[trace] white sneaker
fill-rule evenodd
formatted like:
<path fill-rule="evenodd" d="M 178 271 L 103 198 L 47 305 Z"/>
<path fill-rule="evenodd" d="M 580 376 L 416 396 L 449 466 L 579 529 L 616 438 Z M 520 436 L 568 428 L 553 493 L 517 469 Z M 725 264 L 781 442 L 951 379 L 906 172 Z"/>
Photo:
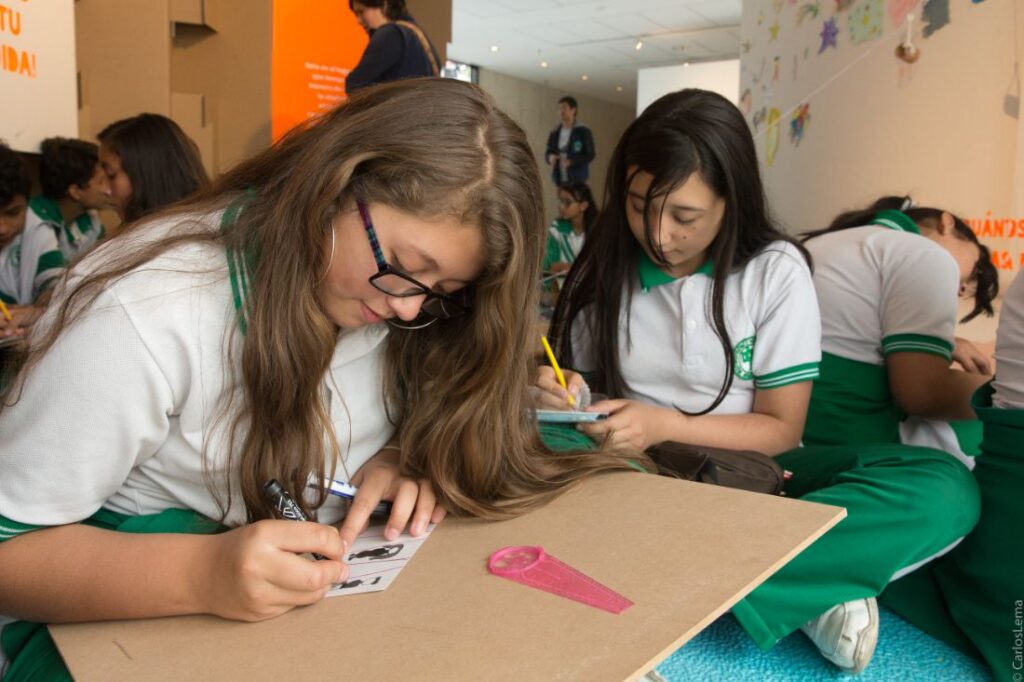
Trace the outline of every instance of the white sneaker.
<path fill-rule="evenodd" d="M 855 673 L 861 672 L 869 663 L 877 645 L 879 626 L 879 615 L 875 598 L 867 598 L 839 604 L 802 626 L 801 629 L 816 646 L 825 658 L 840 668 Z"/>

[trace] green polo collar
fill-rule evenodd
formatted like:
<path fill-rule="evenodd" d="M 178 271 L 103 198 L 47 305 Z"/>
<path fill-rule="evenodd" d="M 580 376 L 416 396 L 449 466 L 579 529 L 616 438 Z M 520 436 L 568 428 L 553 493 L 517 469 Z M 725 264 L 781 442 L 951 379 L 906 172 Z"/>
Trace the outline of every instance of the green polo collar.
<path fill-rule="evenodd" d="M 58 202 L 41 195 L 32 198 L 29 202 L 30 208 L 41 218 L 46 221 L 57 225 L 62 226 L 64 222 Z"/>
<path fill-rule="evenodd" d="M 902 212 L 897 210 L 884 210 L 877 213 L 870 224 L 882 226 L 894 230 L 916 234 L 920 234 L 920 231 L 916 223 L 908 216 Z"/>
<path fill-rule="evenodd" d="M 638 247 L 637 269 L 642 291 L 645 293 L 652 288 L 673 282 L 680 278 L 673 277 L 662 270 L 657 264 L 652 261 L 643 248 Z M 709 277 L 713 276 L 713 264 L 708 258 L 694 274 L 701 274 Z"/>

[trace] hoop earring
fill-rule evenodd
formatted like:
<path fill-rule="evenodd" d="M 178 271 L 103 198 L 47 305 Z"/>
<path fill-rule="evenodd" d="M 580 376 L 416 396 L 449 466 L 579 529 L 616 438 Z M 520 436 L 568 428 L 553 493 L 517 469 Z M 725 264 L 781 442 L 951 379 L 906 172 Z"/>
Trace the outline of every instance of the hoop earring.
<path fill-rule="evenodd" d="M 328 262 L 324 272 L 321 277 L 317 280 L 317 284 L 323 281 L 329 273 L 335 256 L 335 252 L 336 230 L 332 224 L 331 233 L 331 250 Z"/>

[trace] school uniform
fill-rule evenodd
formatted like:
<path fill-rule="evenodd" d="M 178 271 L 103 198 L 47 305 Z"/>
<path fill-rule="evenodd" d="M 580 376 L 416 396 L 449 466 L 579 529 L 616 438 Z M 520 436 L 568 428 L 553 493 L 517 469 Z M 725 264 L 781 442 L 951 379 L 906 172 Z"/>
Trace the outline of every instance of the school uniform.
<path fill-rule="evenodd" d="M 869 225 L 819 235 L 805 243 L 815 263 L 814 280 L 821 308 L 823 358 L 820 378 L 815 384 L 804 434 L 806 444 L 903 443 L 935 447 L 951 453 L 971 469 L 974 460 L 964 454 L 974 448 L 961 442 L 948 422 L 903 415 L 891 392 L 885 361 L 891 353 L 908 352 L 931 354 L 951 363 L 957 314 L 959 270 L 952 256 L 944 248 L 921 236 L 916 223 L 900 211 L 881 211 Z"/>
<path fill-rule="evenodd" d="M 49 227 L 38 222 L 29 220 L 27 215 L 24 229 L 6 246 L 0 252 L 0 297 L 7 305 L 32 305 L 38 296 L 51 286 L 62 273 L 65 266 L 65 260 L 59 248 L 55 234 Z"/>
<path fill-rule="evenodd" d="M 239 323 L 248 290 L 246 260 L 208 243 L 178 246 L 108 285 L 84 315 L 62 335 L 34 369 L 17 402 L 0 414 L 0 462 L 0 542 L 43 527 L 108 518 L 112 514 L 126 518 L 159 515 L 170 510 L 193 510 L 205 518 L 220 520 L 228 489 L 233 493 L 223 522 L 229 526 L 244 524 L 246 517 L 240 494 L 229 478 L 229 433 L 234 399 L 240 399 L 237 379 L 244 335 Z M 395 429 L 387 417 L 382 390 L 386 326 L 382 324 L 341 332 L 321 392 L 342 450 L 335 476 L 347 479 L 388 441 Z M 76 279 L 116 254 L 101 246 L 79 263 Z M 186 222 L 180 218 L 149 226 L 133 238 L 149 241 Z M 333 523 L 342 519 L 344 506 L 331 496 L 319 511 L 319 521 Z M 221 214 L 190 217 L 216 231 Z M 57 306 L 52 304 L 37 326 L 50 324 Z M 220 501 L 211 494 L 210 486 L 225 496 Z"/>
<path fill-rule="evenodd" d="M 996 347 L 997 375 L 991 383 L 979 388 L 971 402 L 984 428 L 980 454 L 974 474 L 981 492 L 982 510 L 978 525 L 955 549 L 923 569 L 894 583 L 885 593 L 885 604 L 932 636 L 986 661 L 996 680 L 1010 680 L 1021 666 L 1019 656 L 1015 668 L 1012 653 L 1020 648 L 1020 624 L 1014 625 L 1013 615 L 1024 585 L 1024 542 L 1019 541 L 1020 495 L 1024 487 L 1024 296 L 1024 276 L 1019 275 L 1004 295 L 997 332 Z"/>
<path fill-rule="evenodd" d="M 571 265 L 579 254 L 585 240 L 585 232 L 576 233 L 571 221 L 557 217 L 548 228 L 548 237 L 543 267 L 543 272 L 549 272 L 554 263 L 566 263 Z"/>
<path fill-rule="evenodd" d="M 85 211 L 69 223 L 65 224 L 58 202 L 43 196 L 36 196 L 29 203 L 29 209 L 25 223 L 43 223 L 49 226 L 57 237 L 59 247 L 66 260 L 70 261 L 90 248 L 105 236 L 105 230 L 97 212 L 93 210 Z"/>
<path fill-rule="evenodd" d="M 733 614 L 758 646 L 765 649 L 836 604 L 877 595 L 897 570 L 931 555 L 965 533 L 977 520 L 976 489 L 968 471 L 939 451 L 898 445 L 849 448 L 797 448 L 776 457 L 780 465 L 794 474 L 785 487 L 788 496 L 846 508 L 849 516 L 733 607 Z M 689 277 L 671 278 L 640 252 L 637 281 L 629 284 L 632 301 L 619 328 L 619 362 L 628 387 L 626 398 L 691 412 L 704 410 L 714 401 L 724 381 L 726 361 L 711 321 L 712 270 L 710 262 Z M 820 346 L 819 312 L 809 266 L 796 248 L 787 242 L 771 243 L 741 270 L 730 274 L 725 283 L 724 314 L 735 361 L 732 387 L 712 415 L 751 413 L 756 393 L 815 379 L 819 372 Z M 586 322 L 573 325 L 573 349 L 580 370 L 590 368 Z M 958 509 L 942 508 L 951 498 L 958 500 Z"/>

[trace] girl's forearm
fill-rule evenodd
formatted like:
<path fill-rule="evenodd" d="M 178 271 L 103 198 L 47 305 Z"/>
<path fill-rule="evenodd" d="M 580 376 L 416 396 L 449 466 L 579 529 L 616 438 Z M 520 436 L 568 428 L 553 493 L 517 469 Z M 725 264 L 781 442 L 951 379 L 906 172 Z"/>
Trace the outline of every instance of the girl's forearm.
<path fill-rule="evenodd" d="M 0 613 L 22 619 L 50 623 L 155 617 L 206 612 L 204 569 L 209 566 L 216 536 L 174 534 L 136 534 L 115 532 L 74 524 L 31 532 L 0 544 Z"/>
<path fill-rule="evenodd" d="M 677 412 L 669 417 L 663 427 L 663 439 L 691 444 L 738 450 L 754 450 L 772 456 L 778 455 L 799 445 L 803 425 L 793 425 L 782 419 L 770 415 L 755 413 L 728 415 L 712 415 L 688 416 Z"/>

